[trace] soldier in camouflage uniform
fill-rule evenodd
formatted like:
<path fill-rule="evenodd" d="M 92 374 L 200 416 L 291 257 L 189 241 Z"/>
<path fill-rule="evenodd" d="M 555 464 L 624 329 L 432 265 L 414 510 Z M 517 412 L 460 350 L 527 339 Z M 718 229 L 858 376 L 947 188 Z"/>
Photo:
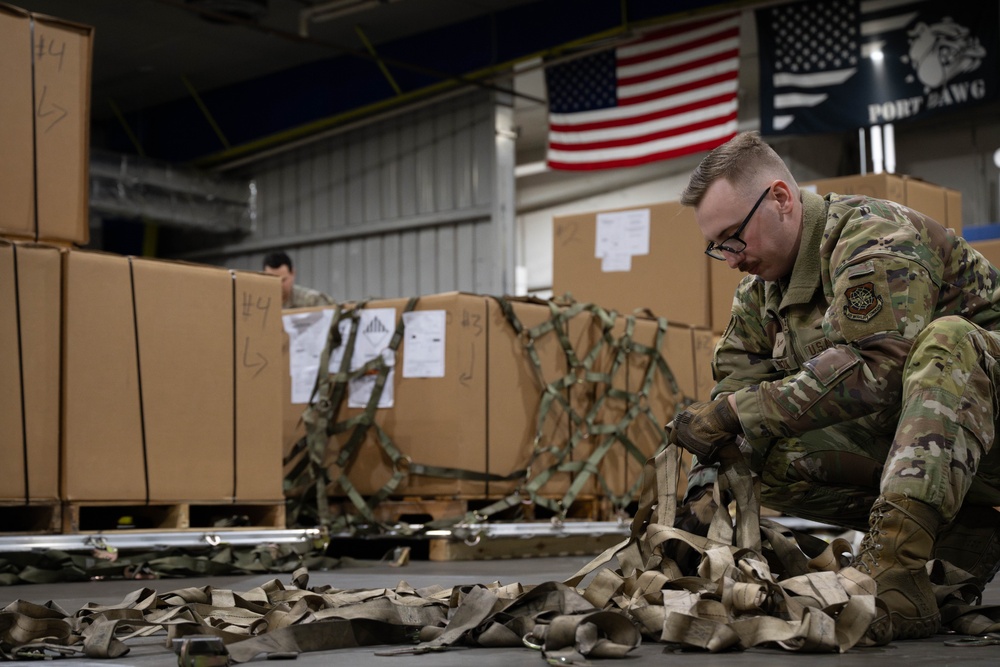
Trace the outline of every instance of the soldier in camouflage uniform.
<path fill-rule="evenodd" d="M 885 638 L 917 638 L 935 633 L 940 617 L 924 565 L 932 557 L 944 558 L 971 572 L 981 588 L 993 577 L 1000 561 L 1000 514 L 991 509 L 1000 503 L 1000 452 L 993 448 L 1000 365 L 1000 273 L 963 239 L 930 218 L 897 203 L 861 196 L 830 194 L 824 197 L 800 189 L 779 156 L 754 133 L 744 133 L 709 153 L 693 173 L 681 202 L 694 207 L 698 227 L 710 242 L 706 253 L 746 273 L 735 294 L 731 320 L 715 352 L 713 367 L 717 383 L 710 401 L 690 406 L 675 418 L 670 439 L 699 457 L 688 484 L 695 494 L 711 481 L 720 451 L 741 443 L 762 483 L 762 504 L 793 515 L 869 531 L 854 566 L 871 573 L 890 612 L 872 632 Z"/>
<path fill-rule="evenodd" d="M 282 309 L 309 307 L 334 304 L 333 299 L 324 293 L 314 289 L 295 284 L 295 273 L 291 259 L 286 253 L 278 251 L 270 253 L 264 258 L 263 267 L 265 273 L 280 276 L 282 283 Z"/>

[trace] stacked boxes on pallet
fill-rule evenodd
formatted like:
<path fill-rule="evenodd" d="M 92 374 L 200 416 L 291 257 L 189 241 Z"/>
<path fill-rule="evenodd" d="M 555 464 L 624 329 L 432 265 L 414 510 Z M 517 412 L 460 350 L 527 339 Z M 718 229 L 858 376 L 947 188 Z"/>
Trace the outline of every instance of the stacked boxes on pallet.
<path fill-rule="evenodd" d="M 85 244 L 88 239 L 88 172 L 90 105 L 90 80 L 93 31 L 90 27 L 24 11 L 9 5 L 0 3 L 0 112 L 0 235 L 24 239 L 49 241 L 61 244 Z"/>
<path fill-rule="evenodd" d="M 257 514 L 257 526 L 284 526 L 281 468 L 281 363 L 280 282 L 272 276 L 210 267 L 51 247 L 38 244 L 0 241 L 0 354 L 4 368 L 16 371 L 0 375 L 0 449 L 7 464 L 0 473 L 0 501 L 49 505 L 64 501 L 73 508 L 63 516 L 62 529 L 73 532 L 86 528 L 78 519 L 87 506 L 174 504 L 171 522 L 161 527 L 186 528 L 193 505 L 246 504 L 242 511 Z M 60 528 L 34 525 L 23 530 Z"/>
<path fill-rule="evenodd" d="M 125 257 L 74 249 L 88 242 L 88 177 L 92 28 L 0 4 L 0 207 L 0 301 L 0 455 L 6 463 L 0 470 L 0 505 L 11 509 L 0 522 L 8 532 L 84 531 L 80 516 L 87 507 L 111 505 L 114 515 L 163 503 L 169 520 L 154 527 L 210 526 L 209 514 L 231 515 L 234 503 L 264 527 L 285 526 L 281 469 L 281 358 L 280 283 L 275 277 L 188 264 Z M 193 517 L 195 506 L 205 504 L 205 523 Z M 37 507 L 50 509 L 49 514 L 32 514 Z"/>
<path fill-rule="evenodd" d="M 460 498 L 472 500 L 517 498 L 567 510 L 573 499 L 592 498 L 606 485 L 624 497 L 635 483 L 642 460 L 654 453 L 661 441 L 662 423 L 671 417 L 681 397 L 667 364 L 656 364 L 658 354 L 676 356 L 685 372 L 684 385 L 694 386 L 691 328 L 667 328 L 665 323 L 649 318 L 626 318 L 586 304 L 561 305 L 529 299 L 506 299 L 461 293 L 421 296 L 407 313 L 408 300 L 371 301 L 360 307 L 302 309 L 284 312 L 293 368 L 302 372 L 287 412 L 286 452 L 306 433 L 301 421 L 319 368 L 315 363 L 335 313 L 341 313 L 341 344 L 331 355 L 329 373 L 344 369 L 331 411 L 336 425 L 325 449 L 331 497 L 355 491 L 361 496 Z M 367 409 L 374 426 L 367 429 L 364 421 L 374 375 L 359 375 L 363 362 L 382 353 L 392 361 L 379 406 Z M 616 427 L 627 429 L 636 453 L 630 453 L 614 436 Z M 400 343 L 391 354 L 380 351 L 403 323 Z M 341 366 L 345 350 L 354 344 L 354 364 Z M 358 314 L 353 343 L 351 339 L 352 312 Z M 649 372 L 649 387 L 638 397 Z M 620 505 L 629 498 L 615 497 Z"/>
<path fill-rule="evenodd" d="M 199 265 L 126 257 L 95 252 L 71 251 L 64 254 L 65 290 L 64 302 L 63 497 L 67 501 L 194 502 L 281 501 L 280 441 L 281 375 L 280 283 L 272 277 Z M 115 460 L 116 484 L 109 484 L 105 472 L 109 460 Z"/>

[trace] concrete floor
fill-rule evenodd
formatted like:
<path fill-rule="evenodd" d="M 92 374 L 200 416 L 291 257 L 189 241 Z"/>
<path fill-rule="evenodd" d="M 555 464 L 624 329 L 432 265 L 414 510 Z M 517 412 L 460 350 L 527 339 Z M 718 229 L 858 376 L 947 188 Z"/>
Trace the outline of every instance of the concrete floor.
<path fill-rule="evenodd" d="M 898 642 L 880 648 L 852 650 L 844 654 L 797 654 L 774 649 L 757 649 L 733 653 L 673 652 L 663 644 L 645 643 L 621 660 L 593 660 L 593 664 L 632 666 L 663 665 L 666 660 L 675 665 L 691 667 L 801 665 L 808 661 L 811 667 L 867 667 L 875 661 L 888 659 L 908 667 L 952 665 L 995 665 L 1000 658 L 1000 646 L 950 648 L 942 644 L 947 637 L 938 636 L 927 640 Z M 309 587 L 327 584 L 342 589 L 396 587 L 402 580 L 417 588 L 432 585 L 450 586 L 491 582 L 532 584 L 566 579 L 590 560 L 590 556 L 479 561 L 439 562 L 416 560 L 401 568 L 373 562 L 310 574 Z M 209 586 L 243 592 L 271 580 L 290 581 L 290 575 L 262 575 L 134 581 L 121 580 L 0 587 L 0 608 L 17 599 L 40 603 L 52 600 L 71 613 L 89 603 L 108 604 L 119 603 L 126 594 L 145 586 L 162 593 L 180 588 Z M 528 649 L 460 649 L 423 655 L 375 656 L 376 647 L 300 654 L 295 664 L 302 666 L 348 665 L 354 667 L 448 667 L 452 666 L 507 667 L 521 660 L 526 665 L 545 664 L 540 654 Z M 165 667 L 177 665 L 177 657 L 165 647 L 162 639 L 130 640 L 131 653 L 113 661 L 83 660 L 60 660 L 62 665 Z M 1000 604 L 1000 581 L 995 581 L 986 589 L 985 604 Z"/>

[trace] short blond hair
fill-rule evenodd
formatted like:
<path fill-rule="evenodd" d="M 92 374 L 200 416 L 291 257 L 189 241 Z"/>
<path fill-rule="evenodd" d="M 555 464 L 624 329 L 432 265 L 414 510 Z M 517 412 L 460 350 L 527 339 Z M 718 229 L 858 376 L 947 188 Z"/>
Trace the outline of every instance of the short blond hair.
<path fill-rule="evenodd" d="M 768 182 L 777 179 L 784 180 L 797 190 L 797 186 L 787 166 L 778 154 L 766 143 L 762 140 L 758 132 L 752 131 L 738 134 L 726 143 L 710 151 L 693 172 L 681 196 L 681 204 L 697 208 L 709 187 L 719 179 L 725 179 L 739 192 L 750 195 L 752 190 L 755 195 L 764 180 Z"/>

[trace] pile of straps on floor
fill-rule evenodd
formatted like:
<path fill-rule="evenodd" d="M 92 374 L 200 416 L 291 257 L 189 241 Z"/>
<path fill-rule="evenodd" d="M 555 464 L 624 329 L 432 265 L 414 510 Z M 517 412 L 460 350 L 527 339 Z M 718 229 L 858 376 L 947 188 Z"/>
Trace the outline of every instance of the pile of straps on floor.
<path fill-rule="evenodd" d="M 244 662 L 260 657 L 287 657 L 303 652 L 378 645 L 377 655 L 420 654 L 460 647 L 517 647 L 537 650 L 550 664 L 585 665 L 592 659 L 625 657 L 645 639 L 680 648 L 715 652 L 763 646 L 801 652 L 843 652 L 870 644 L 866 634 L 880 610 L 873 579 L 850 566 L 850 544 L 840 538 L 827 543 L 759 518 L 759 488 L 740 457 L 723 464 L 716 490 L 717 498 L 732 497 L 735 502 L 735 523 L 722 502 L 706 538 L 674 528 L 679 455 L 672 446 L 646 464 L 641 500 L 628 537 L 564 581 L 532 585 L 491 583 L 416 589 L 403 582 L 392 589 L 344 590 L 326 586 L 310 587 L 308 569 L 297 570 L 285 585 L 276 579 L 243 593 L 207 587 L 181 589 L 159 594 L 148 588 L 137 590 L 115 605 L 88 605 L 71 613 L 54 605 L 16 601 L 0 612 L 0 656 L 11 659 L 75 657 L 114 658 L 128 654 L 130 639 L 165 634 L 168 648 L 194 638 L 211 638 L 225 646 L 226 661 Z M 936 560 L 929 564 L 946 629 L 966 635 L 982 635 L 1000 630 L 1000 608 L 971 604 L 976 595 L 964 573 Z M 694 572 L 683 572 L 678 564 L 693 552 L 699 555 Z"/>

